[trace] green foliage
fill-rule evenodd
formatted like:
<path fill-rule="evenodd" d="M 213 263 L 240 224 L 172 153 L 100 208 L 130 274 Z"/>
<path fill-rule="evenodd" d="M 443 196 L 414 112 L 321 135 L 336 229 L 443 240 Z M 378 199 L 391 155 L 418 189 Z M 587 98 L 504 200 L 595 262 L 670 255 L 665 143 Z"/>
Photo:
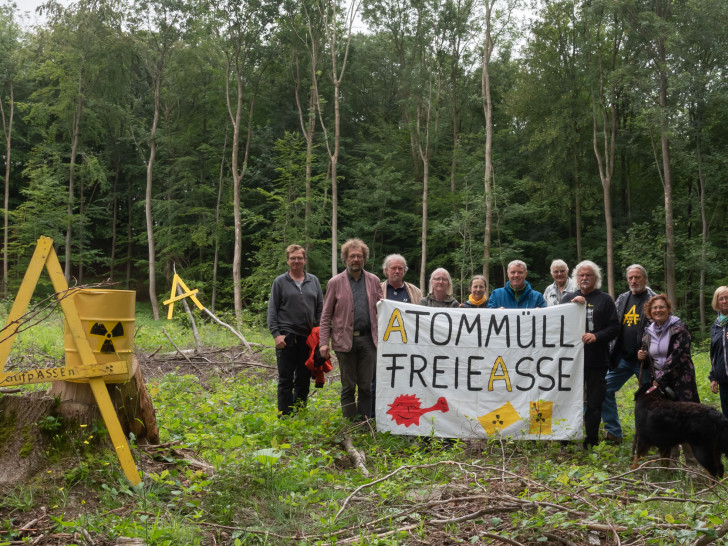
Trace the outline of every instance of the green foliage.
<path fill-rule="evenodd" d="M 617 446 L 604 443 L 585 453 L 577 443 L 563 448 L 558 442 L 516 442 L 499 438 L 477 441 L 452 441 L 377 433 L 366 426 L 354 425 L 340 416 L 338 382 L 312 391 L 308 405 L 287 419 L 276 416 L 276 381 L 267 370 L 253 366 L 236 375 L 207 373 L 202 378 L 175 372 L 147 381 L 157 414 L 163 449 L 142 451 L 133 446 L 136 460 L 143 467 L 143 483 L 133 488 L 126 481 L 101 425 L 70 425 L 50 416 L 37 424 L 52 439 L 48 467 L 35 482 L 6 492 L 0 505 L 10 515 L 46 506 L 56 532 L 87 532 L 113 540 L 123 536 L 140 538 L 151 544 L 206 544 L 217 525 L 229 530 L 215 539 L 232 543 L 265 543 L 264 536 L 277 536 L 276 542 L 318 543 L 331 537 L 376 541 L 374 535 L 391 532 L 381 543 L 406 541 L 405 526 L 411 536 L 447 536 L 458 540 L 486 541 L 498 534 L 528 544 L 554 535 L 580 541 L 585 525 L 610 523 L 623 541 L 639 536 L 647 542 L 687 543 L 702 535 L 713 536 L 725 517 L 726 489 L 716 482 L 708 492 L 704 476 L 692 471 L 647 470 L 625 475 L 631 462 L 629 441 Z M 634 435 L 634 377 L 617 395 L 626 439 Z M 696 345 L 694 358 L 702 402 L 715 406 L 720 402 L 707 385 L 708 355 Z M 370 478 L 351 467 L 339 444 L 347 434 L 365 455 Z M 161 325 L 150 320 L 146 311 L 137 318 L 138 336 L 153 351 Z M 454 518 L 479 510 L 483 504 L 510 508 L 433 528 L 428 520 Z M 163 325 L 184 347 L 191 343 L 187 326 L 176 320 Z M 265 331 L 245 331 L 248 339 L 265 341 Z M 478 507 L 460 506 L 456 499 L 473 497 Z M 0 529 L 0 539 L 11 539 L 12 531 Z M 274 361 L 270 349 L 266 361 Z"/>

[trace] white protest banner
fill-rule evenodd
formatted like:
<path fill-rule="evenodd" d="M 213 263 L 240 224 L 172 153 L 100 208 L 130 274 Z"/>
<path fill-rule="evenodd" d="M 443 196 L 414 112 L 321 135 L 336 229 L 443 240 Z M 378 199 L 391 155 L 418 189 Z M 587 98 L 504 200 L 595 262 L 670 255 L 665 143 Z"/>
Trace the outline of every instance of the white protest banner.
<path fill-rule="evenodd" d="M 440 437 L 479 438 L 499 435 L 521 439 L 574 440 L 583 439 L 583 344 L 581 338 L 585 330 L 586 310 L 584 305 L 566 304 L 544 309 L 468 309 L 434 308 L 383 300 L 378 303 L 378 325 L 379 329 L 376 392 L 376 424 L 378 430 L 407 435 L 432 435 Z"/>

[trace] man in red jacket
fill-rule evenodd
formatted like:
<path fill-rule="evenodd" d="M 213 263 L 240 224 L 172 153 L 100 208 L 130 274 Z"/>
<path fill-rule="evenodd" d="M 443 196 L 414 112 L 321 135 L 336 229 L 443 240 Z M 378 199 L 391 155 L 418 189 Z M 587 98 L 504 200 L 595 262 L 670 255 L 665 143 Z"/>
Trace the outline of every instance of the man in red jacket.
<path fill-rule="evenodd" d="M 346 267 L 345 271 L 333 277 L 328 284 L 320 324 L 320 353 L 323 358 L 328 358 L 330 354 L 329 341 L 336 353 L 339 363 L 342 387 L 341 397 L 342 415 L 350 419 L 371 417 L 372 397 L 372 380 L 376 364 L 377 326 L 376 303 L 383 298 L 379 278 L 363 269 L 369 257 L 369 248 L 360 238 L 347 240 L 341 247 L 341 258 Z"/>

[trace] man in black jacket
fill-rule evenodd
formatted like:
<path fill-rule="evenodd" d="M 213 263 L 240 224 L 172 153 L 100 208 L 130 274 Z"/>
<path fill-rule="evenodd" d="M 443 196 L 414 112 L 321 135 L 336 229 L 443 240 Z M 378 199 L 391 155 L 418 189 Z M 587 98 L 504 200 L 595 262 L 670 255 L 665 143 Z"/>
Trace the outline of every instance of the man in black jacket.
<path fill-rule="evenodd" d="M 637 357 L 637 353 L 641 347 L 644 331 L 651 321 L 644 316 L 643 307 L 646 301 L 655 294 L 647 285 L 647 273 L 644 267 L 638 264 L 633 264 L 626 268 L 626 276 L 630 290 L 619 295 L 616 301 L 617 315 L 620 326 L 620 333 L 614 342 L 610 344 L 610 370 L 606 375 L 607 388 L 605 400 L 602 406 L 602 418 L 605 430 L 605 440 L 618 444 L 622 442 L 622 432 L 615 395 L 631 377 L 637 376 L 643 384 L 652 380 L 648 370 L 641 370 L 640 363 Z"/>
<path fill-rule="evenodd" d="M 274 280 L 268 305 L 267 323 L 275 342 L 278 373 L 278 410 L 281 415 L 289 415 L 293 410 L 294 405 L 305 406 L 309 392 L 311 376 L 305 364 L 309 354 L 306 340 L 314 326 L 319 323 L 323 305 L 323 295 L 318 277 L 305 271 L 306 257 L 306 250 L 300 245 L 292 244 L 287 247 L 286 252 L 289 271 L 279 276 Z"/>
<path fill-rule="evenodd" d="M 601 269 L 593 262 L 586 260 L 579 263 L 574 269 L 573 274 L 578 290 L 567 294 L 562 298 L 562 303 L 572 302 L 587 305 L 586 331 L 582 338 L 584 345 L 584 373 L 586 397 L 586 409 L 584 417 L 585 433 L 584 447 L 589 448 L 597 444 L 599 440 L 598 433 L 601 420 L 601 407 L 606 395 L 606 376 L 609 366 L 609 342 L 617 337 L 619 328 L 615 304 L 610 295 L 601 291 Z"/>

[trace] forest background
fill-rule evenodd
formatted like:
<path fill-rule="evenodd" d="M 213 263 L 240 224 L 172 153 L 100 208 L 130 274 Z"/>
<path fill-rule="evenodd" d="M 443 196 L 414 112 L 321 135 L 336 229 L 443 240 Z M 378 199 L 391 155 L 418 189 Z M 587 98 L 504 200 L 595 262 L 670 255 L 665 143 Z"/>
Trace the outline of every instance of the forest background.
<path fill-rule="evenodd" d="M 13 4 L 0 4 L 0 110 L 3 131 L 4 209 L 2 294 L 13 297 L 40 235 L 54 237 L 67 279 L 80 284 L 109 280 L 149 298 L 156 318 L 175 269 L 211 308 L 234 310 L 237 318 L 260 321 L 272 279 L 286 269 L 284 248 L 295 241 L 309 249 L 309 270 L 325 281 L 339 269 L 338 248 L 347 237 L 361 237 L 372 249 L 368 269 L 381 275 L 381 260 L 390 252 L 402 253 L 411 265 L 406 279 L 425 288 L 428 273 L 441 265 L 453 274 L 458 299 L 466 298 L 469 276 L 484 273 L 490 290 L 503 284 L 508 261 L 525 259 L 534 289 L 547 287 L 551 259 L 594 260 L 604 268 L 604 289 L 614 295 L 626 290 L 623 268 L 636 261 L 647 267 L 652 288 L 668 292 L 683 320 L 702 330 L 711 320 L 710 299 L 716 286 L 728 284 L 727 176 L 728 142 L 728 3 L 723 0 L 614 0 L 523 2 L 512 0 L 297 0 L 90 0 L 64 5 L 51 1 L 41 6 L 42 19 L 31 26 Z"/>

